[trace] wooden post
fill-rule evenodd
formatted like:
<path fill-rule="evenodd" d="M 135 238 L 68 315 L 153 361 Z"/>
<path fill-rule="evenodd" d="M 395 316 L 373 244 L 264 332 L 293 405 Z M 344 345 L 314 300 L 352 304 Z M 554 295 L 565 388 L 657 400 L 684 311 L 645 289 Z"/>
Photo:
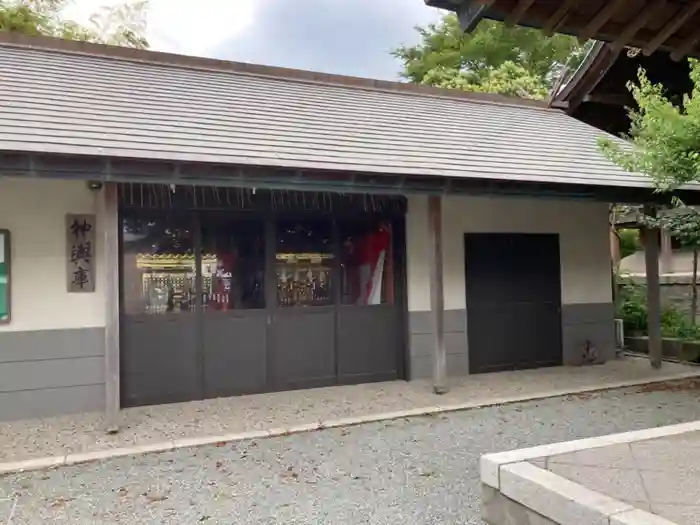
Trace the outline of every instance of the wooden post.
<path fill-rule="evenodd" d="M 647 227 L 643 227 L 646 275 L 647 298 L 648 351 L 652 368 L 660 368 L 662 364 L 661 322 L 660 315 L 661 309 L 659 267 L 660 240 L 659 229 Z M 645 209 L 645 214 L 649 216 L 655 216 L 655 209 L 649 207 Z"/>
<path fill-rule="evenodd" d="M 444 341 L 444 294 L 443 271 L 442 240 L 442 196 L 428 196 L 429 231 L 431 243 L 429 254 L 430 262 L 430 286 L 431 310 L 434 323 L 434 340 L 435 344 L 433 358 L 433 386 L 435 394 L 444 394 L 448 392 L 447 377 L 446 351 Z"/>
<path fill-rule="evenodd" d="M 671 239 L 671 235 L 669 231 L 665 229 L 660 230 L 661 238 L 661 273 L 664 274 L 673 273 L 673 257 Z"/>
<path fill-rule="evenodd" d="M 614 271 L 618 271 L 621 260 L 621 252 L 620 239 L 616 231 L 614 226 L 611 226 L 609 235 L 610 239 L 610 244 L 611 258 Z"/>
<path fill-rule="evenodd" d="M 118 207 L 118 188 L 116 183 L 105 183 L 102 193 L 102 209 L 101 218 L 103 226 L 103 246 L 105 273 L 105 353 L 105 412 L 106 432 L 115 433 L 119 428 L 120 396 L 120 353 L 119 330 L 119 230 Z"/>

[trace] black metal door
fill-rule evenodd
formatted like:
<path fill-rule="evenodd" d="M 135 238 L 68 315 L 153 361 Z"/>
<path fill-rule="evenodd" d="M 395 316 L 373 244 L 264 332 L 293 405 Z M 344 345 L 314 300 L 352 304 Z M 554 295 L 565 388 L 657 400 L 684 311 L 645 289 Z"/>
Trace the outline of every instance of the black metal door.
<path fill-rule="evenodd" d="M 561 365 L 562 361 L 561 324 L 561 298 L 559 237 L 555 234 L 465 234 L 465 268 L 468 340 L 470 372 L 477 373 Z"/>

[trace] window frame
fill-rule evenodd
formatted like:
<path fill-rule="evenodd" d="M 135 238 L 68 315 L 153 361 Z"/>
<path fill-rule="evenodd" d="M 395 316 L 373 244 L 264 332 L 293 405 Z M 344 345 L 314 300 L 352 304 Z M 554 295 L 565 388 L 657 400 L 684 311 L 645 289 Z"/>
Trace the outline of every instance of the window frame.
<path fill-rule="evenodd" d="M 270 212 L 212 209 L 164 209 L 142 208 L 128 206 L 119 208 L 119 220 L 120 232 L 119 236 L 120 314 L 132 317 L 154 315 L 143 312 L 125 312 L 124 281 L 124 238 L 123 225 L 125 219 L 156 220 L 171 217 L 181 220 L 192 228 L 193 247 L 195 262 L 194 312 L 202 315 L 202 294 L 204 290 L 202 279 L 202 243 L 203 239 L 202 220 L 208 217 L 223 216 L 228 220 L 259 221 L 263 224 L 263 284 L 264 308 L 252 309 L 229 310 L 228 313 L 243 312 L 265 312 L 303 310 L 359 306 L 343 303 L 341 280 L 341 264 L 343 257 L 341 241 L 342 224 L 354 221 L 355 214 L 349 213 L 309 212 L 288 211 Z M 282 306 L 278 304 L 276 260 L 277 250 L 277 225 L 283 221 L 302 221 L 306 219 L 329 221 L 332 238 L 331 247 L 333 253 L 331 276 L 332 287 L 331 293 L 332 300 L 326 305 L 298 305 Z M 360 221 L 366 223 L 378 220 L 388 221 L 392 227 L 390 254 L 393 258 L 394 272 L 394 304 L 401 305 L 401 298 L 395 294 L 397 289 L 403 289 L 402 285 L 396 280 L 401 273 L 395 270 L 403 264 L 397 258 L 397 243 L 400 239 L 397 228 L 399 215 L 395 213 L 370 213 L 363 215 Z M 381 305 L 393 306 L 393 303 L 382 303 Z M 363 307 L 370 307 L 378 305 L 366 305 Z"/>

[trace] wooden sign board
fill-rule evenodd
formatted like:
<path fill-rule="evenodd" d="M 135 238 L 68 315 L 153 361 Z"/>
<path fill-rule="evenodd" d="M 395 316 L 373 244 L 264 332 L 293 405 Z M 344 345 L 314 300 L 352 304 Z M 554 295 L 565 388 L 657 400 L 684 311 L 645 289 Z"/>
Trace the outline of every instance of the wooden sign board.
<path fill-rule="evenodd" d="M 95 241 L 96 235 L 96 219 L 94 214 L 66 214 L 67 274 L 67 289 L 69 293 L 90 293 L 95 291 L 96 251 Z"/>

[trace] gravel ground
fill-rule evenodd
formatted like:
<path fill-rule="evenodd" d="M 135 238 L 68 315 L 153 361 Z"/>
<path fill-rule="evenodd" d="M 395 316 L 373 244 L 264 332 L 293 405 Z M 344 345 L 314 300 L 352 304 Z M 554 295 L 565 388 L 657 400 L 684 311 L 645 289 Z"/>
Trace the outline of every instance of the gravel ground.
<path fill-rule="evenodd" d="M 484 453 L 700 419 L 700 391 L 694 382 L 677 388 L 659 387 L 623 390 L 473 410 L 434 417 L 422 417 L 278 438 L 199 448 L 108 461 L 50 471 L 11 475 L 0 479 L 0 520 L 5 519 L 16 499 L 11 524 L 199 524 L 404 524 L 480 524 L 478 457 Z"/>

